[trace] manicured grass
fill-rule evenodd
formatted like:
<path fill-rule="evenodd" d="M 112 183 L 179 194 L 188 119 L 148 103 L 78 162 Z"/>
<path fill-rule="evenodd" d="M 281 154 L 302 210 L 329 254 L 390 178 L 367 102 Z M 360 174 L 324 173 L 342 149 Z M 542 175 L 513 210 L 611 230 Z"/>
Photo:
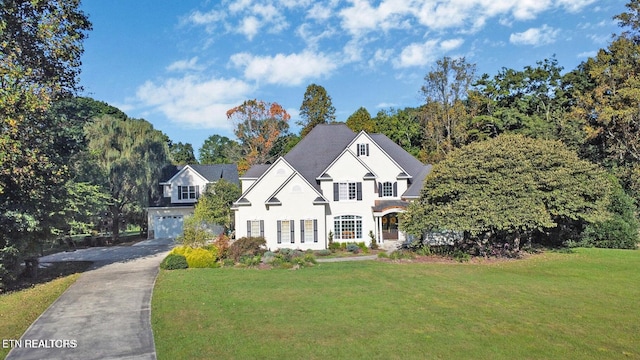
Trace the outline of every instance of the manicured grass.
<path fill-rule="evenodd" d="M 52 280 L 48 282 L 36 285 L 30 288 L 5 294 L 0 295 L 0 340 L 15 340 L 19 339 L 31 324 L 79 277 L 79 273 L 74 274 Z M 0 358 L 5 358 L 10 349 L 0 346 Z"/>
<path fill-rule="evenodd" d="M 319 264 L 315 267 L 297 270 L 205 269 L 161 271 L 157 280 L 152 302 L 152 323 L 158 359 L 362 359 L 569 359 L 640 358 L 640 251 L 580 249 L 574 254 L 548 253 L 517 261 L 480 264 L 391 263 L 375 261 Z"/>

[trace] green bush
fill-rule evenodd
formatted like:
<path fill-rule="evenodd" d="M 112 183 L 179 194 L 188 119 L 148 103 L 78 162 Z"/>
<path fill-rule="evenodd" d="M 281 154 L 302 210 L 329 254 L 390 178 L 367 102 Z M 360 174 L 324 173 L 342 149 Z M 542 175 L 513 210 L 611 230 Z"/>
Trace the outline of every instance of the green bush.
<path fill-rule="evenodd" d="M 329 245 L 329 250 L 331 250 L 336 251 L 341 249 L 341 243 L 333 242 L 332 241 Z"/>
<path fill-rule="evenodd" d="M 319 250 L 315 252 L 315 255 L 320 256 L 328 256 L 332 254 L 331 250 L 327 249 L 322 249 L 324 250 Z"/>
<path fill-rule="evenodd" d="M 261 255 L 267 250 L 263 248 L 266 244 L 266 240 L 262 237 L 244 237 L 234 241 L 230 246 L 227 252 L 229 258 L 233 259 L 234 261 L 238 262 L 242 256 L 252 256 Z"/>
<path fill-rule="evenodd" d="M 606 221 L 588 225 L 583 232 L 581 241 L 578 243 L 580 246 L 605 248 L 636 249 L 639 241 L 638 236 L 638 230 L 640 226 L 635 216 L 636 208 L 634 201 L 630 196 L 626 194 L 618 183 L 612 193 L 611 202 L 608 209 L 612 213 L 612 218 Z"/>
<path fill-rule="evenodd" d="M 184 269 L 188 268 L 188 264 L 185 256 L 180 254 L 169 253 L 163 260 L 160 264 L 160 268 L 165 270 L 169 270 Z"/>

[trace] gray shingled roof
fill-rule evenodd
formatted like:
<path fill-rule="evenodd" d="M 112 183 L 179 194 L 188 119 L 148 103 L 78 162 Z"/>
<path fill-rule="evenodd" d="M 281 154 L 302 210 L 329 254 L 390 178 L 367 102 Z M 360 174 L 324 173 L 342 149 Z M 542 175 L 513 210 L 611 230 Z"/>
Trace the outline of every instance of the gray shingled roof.
<path fill-rule="evenodd" d="M 420 196 L 420 192 L 423 187 L 424 181 L 426 177 L 431 171 L 433 165 L 422 165 L 421 170 L 413 177 L 412 181 L 413 181 L 409 188 L 402 194 L 402 198 L 417 198 Z"/>
<path fill-rule="evenodd" d="M 272 165 L 268 164 L 257 164 L 252 166 L 241 176 L 244 178 L 258 178 Z"/>
<path fill-rule="evenodd" d="M 411 177 L 415 178 L 420 172 L 425 165 L 419 161 L 400 146 L 383 134 L 370 134 L 371 138 L 408 173 Z"/>
<path fill-rule="evenodd" d="M 336 159 L 355 137 L 357 135 L 343 123 L 338 123 L 334 124 L 321 124 L 316 126 L 292 149 L 284 156 L 285 160 L 291 164 L 307 181 L 319 190 L 320 188 L 316 181 L 316 177 L 320 176 L 322 171 L 328 167 L 332 161 Z"/>
<path fill-rule="evenodd" d="M 235 164 L 214 164 L 208 165 L 190 164 L 189 166 L 210 182 L 214 182 L 220 179 L 224 179 L 237 185 L 240 185 L 237 167 Z M 165 182 L 169 180 L 187 165 L 171 165 L 163 168 L 162 173 L 161 182 Z"/>

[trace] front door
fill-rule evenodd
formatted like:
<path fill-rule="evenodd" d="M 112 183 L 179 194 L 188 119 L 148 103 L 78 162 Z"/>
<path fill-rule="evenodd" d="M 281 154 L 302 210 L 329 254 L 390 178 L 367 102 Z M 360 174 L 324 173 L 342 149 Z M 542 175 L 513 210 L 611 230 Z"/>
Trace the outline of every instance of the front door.
<path fill-rule="evenodd" d="M 385 215 L 381 217 L 382 225 L 382 232 L 383 240 L 398 240 L 398 213 L 390 213 Z"/>

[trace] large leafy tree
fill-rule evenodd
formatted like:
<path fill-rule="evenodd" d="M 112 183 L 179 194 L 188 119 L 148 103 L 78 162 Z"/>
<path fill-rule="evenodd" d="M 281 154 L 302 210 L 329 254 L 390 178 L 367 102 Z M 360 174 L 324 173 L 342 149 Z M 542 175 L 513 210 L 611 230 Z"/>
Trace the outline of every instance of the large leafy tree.
<path fill-rule="evenodd" d="M 504 68 L 491 79 L 486 73 L 477 82 L 469 97 L 469 104 L 473 117 L 468 127 L 468 134 L 472 140 L 492 137 L 505 132 L 521 133 L 533 137 L 562 140 L 566 144 L 576 149 L 583 143 L 582 124 L 566 117 L 570 104 L 574 78 L 570 76 L 566 77 L 561 74 L 562 70 L 556 59 L 552 58 L 537 62 L 535 66 L 527 66 L 521 71 Z"/>
<path fill-rule="evenodd" d="M 464 57 L 458 58 L 442 57 L 424 78 L 425 82 L 421 89 L 426 101 L 423 107 L 424 148 L 430 159 L 434 161 L 438 161 L 455 148 L 464 144 L 466 140 L 466 130 L 465 126 L 469 115 L 464 102 L 467 97 L 468 91 L 475 78 L 475 64 L 467 63 Z"/>
<path fill-rule="evenodd" d="M 286 134 L 289 127 L 288 121 L 291 117 L 284 108 L 279 104 L 266 102 L 254 99 L 245 101 L 240 105 L 227 111 L 227 117 L 234 122 L 234 132 L 240 143 L 243 157 L 238 166 L 239 172 L 244 172 L 252 165 L 261 163 L 265 163 L 273 159 L 273 155 L 269 154 L 281 135 Z"/>
<path fill-rule="evenodd" d="M 169 162 L 169 158 L 165 135 L 161 132 L 154 129 L 150 123 L 141 119 L 120 120 L 109 116 L 104 116 L 87 125 L 85 129 L 90 155 L 90 159 L 100 173 L 104 185 L 110 195 L 109 214 L 112 236 L 115 241 L 118 237 L 121 224 L 124 219 L 142 210 L 149 202 L 150 196 L 154 196 L 158 188 L 157 184 L 162 168 Z"/>
<path fill-rule="evenodd" d="M 197 161 L 194 154 L 194 150 L 192 144 L 179 142 L 177 143 L 169 143 L 169 150 L 171 158 L 172 163 L 177 164 L 193 164 L 197 163 Z"/>
<path fill-rule="evenodd" d="M 232 140 L 225 136 L 214 134 L 207 138 L 199 150 L 199 160 L 201 164 L 229 164 L 239 160 L 240 154 L 240 146 L 236 141 Z"/>
<path fill-rule="evenodd" d="M 518 248 L 521 240 L 531 240 L 533 234 L 566 227 L 580 230 L 584 225 L 605 219 L 608 215 L 607 208 L 609 201 L 611 185 L 605 170 L 592 163 L 578 158 L 577 154 L 558 141 L 527 138 L 521 135 L 504 134 L 490 140 L 473 143 L 454 151 L 444 160 L 436 165 L 426 179 L 420 198 L 411 204 L 401 223 L 404 230 L 416 235 L 432 230 L 447 230 L 465 232 L 469 238 L 481 241 L 491 240 L 503 242 L 509 240 Z"/>
<path fill-rule="evenodd" d="M 67 161 L 73 148 L 65 145 L 74 141 L 73 135 L 67 133 L 68 123 L 64 117 L 47 116 L 48 109 L 53 102 L 77 91 L 77 78 L 80 71 L 80 57 L 83 51 L 82 42 L 91 26 L 87 18 L 79 9 L 79 0 L 0 0 L 0 229 L 0 288 L 14 277 L 21 259 L 38 240 L 49 236 L 53 213 L 64 203 L 57 198 L 61 194 L 68 175 Z"/>
<path fill-rule="evenodd" d="M 356 132 L 365 131 L 371 133 L 376 131 L 376 123 L 366 108 L 360 106 L 352 115 L 348 117 L 346 121 L 346 125 L 352 130 Z"/>
<path fill-rule="evenodd" d="M 303 101 L 300 108 L 300 115 L 303 119 L 296 123 L 303 127 L 300 132 L 300 136 L 303 137 L 317 125 L 320 124 L 330 123 L 335 121 L 335 108 L 332 104 L 332 99 L 327 93 L 325 88 L 316 84 L 310 84 L 307 88 L 304 95 Z"/>
<path fill-rule="evenodd" d="M 422 109 L 416 108 L 406 108 L 403 109 L 380 110 L 374 119 L 376 123 L 376 131 L 384 134 L 411 154 L 418 157 L 425 158 L 421 152 L 422 140 L 424 135 L 420 124 L 421 114 Z"/>
<path fill-rule="evenodd" d="M 586 123 L 585 130 L 587 138 L 584 152 L 594 160 L 602 163 L 611 169 L 621 180 L 624 187 L 634 195 L 636 199 L 640 197 L 640 113 L 640 56 L 639 17 L 640 5 L 638 1 L 631 1 L 627 6 L 629 11 L 617 16 L 621 25 L 628 28 L 609 45 L 607 49 L 601 49 L 596 56 L 583 63 L 576 72 L 584 79 L 583 85 L 576 97 L 576 103 L 573 114 L 578 120 Z"/>

